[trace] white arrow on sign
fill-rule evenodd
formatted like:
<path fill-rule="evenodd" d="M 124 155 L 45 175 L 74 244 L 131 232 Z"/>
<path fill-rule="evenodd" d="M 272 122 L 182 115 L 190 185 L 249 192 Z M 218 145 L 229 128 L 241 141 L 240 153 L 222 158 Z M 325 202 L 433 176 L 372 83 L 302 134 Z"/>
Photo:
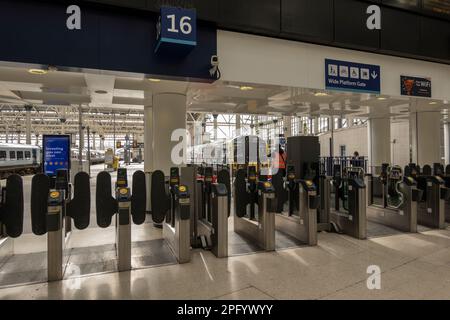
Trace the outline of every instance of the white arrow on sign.
<path fill-rule="evenodd" d="M 374 70 L 371 75 L 373 79 L 375 79 L 379 76 L 378 75 Z"/>

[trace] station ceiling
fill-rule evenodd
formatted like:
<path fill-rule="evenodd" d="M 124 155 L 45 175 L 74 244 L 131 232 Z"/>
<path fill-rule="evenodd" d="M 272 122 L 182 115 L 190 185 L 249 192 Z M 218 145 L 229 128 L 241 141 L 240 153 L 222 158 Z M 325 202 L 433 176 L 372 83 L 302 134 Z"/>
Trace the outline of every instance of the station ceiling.
<path fill-rule="evenodd" d="M 391 116 L 400 119 L 408 117 L 410 112 L 416 110 L 441 110 L 445 118 L 450 106 L 448 102 L 414 98 L 402 97 L 378 96 L 367 94 L 336 92 L 298 88 L 217 81 L 213 84 L 186 83 L 147 78 L 142 75 L 118 74 L 110 74 L 106 72 L 82 72 L 47 70 L 42 74 L 32 68 L 12 66 L 0 66 L 0 105 L 3 117 L 8 115 L 2 111 L 22 108 L 26 105 L 34 105 L 36 111 L 51 108 L 57 112 L 82 106 L 84 113 L 97 115 L 92 120 L 95 126 L 95 119 L 101 121 L 103 117 L 110 119 L 112 113 L 142 115 L 144 106 L 152 104 L 152 92 L 173 89 L 186 92 L 188 99 L 188 113 L 212 113 L 305 116 L 345 116 L 363 118 Z M 43 121 L 47 120 L 44 112 Z"/>

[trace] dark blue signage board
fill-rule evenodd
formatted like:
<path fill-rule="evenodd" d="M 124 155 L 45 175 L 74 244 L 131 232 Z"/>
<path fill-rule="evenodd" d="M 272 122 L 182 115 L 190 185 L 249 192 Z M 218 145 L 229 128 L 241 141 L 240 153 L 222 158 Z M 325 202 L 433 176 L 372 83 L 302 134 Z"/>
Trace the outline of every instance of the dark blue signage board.
<path fill-rule="evenodd" d="M 43 154 L 44 174 L 51 176 L 55 176 L 58 169 L 65 169 L 70 170 L 71 144 L 71 140 L 69 135 L 43 135 Z"/>
<path fill-rule="evenodd" d="M 0 37 L 2 41 L 0 53 L 0 61 L 27 63 L 65 68 L 82 68 L 143 74 L 151 78 L 185 81 L 212 82 L 217 80 L 217 75 L 210 75 L 211 57 L 217 55 L 217 25 L 196 19 L 196 15 L 191 16 L 192 32 L 188 25 L 189 20 L 177 15 L 174 20 L 174 30 L 178 30 L 180 35 L 179 41 L 194 41 L 198 44 L 193 47 L 189 53 L 181 57 L 154 51 L 157 45 L 157 28 L 159 13 L 96 5 L 80 1 L 81 18 L 80 29 L 69 30 L 66 23 L 70 17 L 66 12 L 69 3 L 61 1 L 1 0 L 0 21 Z M 178 39 L 165 31 L 165 38 Z M 165 23 L 171 24 L 170 17 Z M 191 31 L 188 36 L 183 33 Z"/>
<path fill-rule="evenodd" d="M 381 77 L 380 66 L 343 61 L 329 59 L 325 59 L 325 86 L 327 90 L 334 90 L 367 93 L 380 94 L 381 88 Z"/>
<path fill-rule="evenodd" d="M 431 78 L 424 78 L 405 76 L 401 76 L 401 95 L 410 96 L 421 97 L 425 97 L 432 98 L 432 93 Z"/>
<path fill-rule="evenodd" d="M 194 48 L 197 46 L 197 15 L 195 9 L 188 9 L 172 7 L 162 7 L 160 11 L 160 19 L 157 28 L 157 44 L 155 52 L 159 52 L 164 51 L 164 52 L 171 51 L 175 53 L 187 54 Z"/>

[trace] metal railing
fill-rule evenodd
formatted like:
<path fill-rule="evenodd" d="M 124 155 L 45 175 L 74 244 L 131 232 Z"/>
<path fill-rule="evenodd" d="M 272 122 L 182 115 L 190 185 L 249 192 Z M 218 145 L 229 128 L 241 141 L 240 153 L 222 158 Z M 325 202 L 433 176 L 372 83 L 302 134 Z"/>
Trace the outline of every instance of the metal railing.
<path fill-rule="evenodd" d="M 367 157 L 360 157 L 356 158 L 347 156 L 348 157 L 320 157 L 320 175 L 330 176 L 334 176 L 335 165 L 340 165 L 341 173 L 345 168 L 354 167 L 359 167 L 363 169 L 366 174 L 368 171 L 368 161 Z"/>

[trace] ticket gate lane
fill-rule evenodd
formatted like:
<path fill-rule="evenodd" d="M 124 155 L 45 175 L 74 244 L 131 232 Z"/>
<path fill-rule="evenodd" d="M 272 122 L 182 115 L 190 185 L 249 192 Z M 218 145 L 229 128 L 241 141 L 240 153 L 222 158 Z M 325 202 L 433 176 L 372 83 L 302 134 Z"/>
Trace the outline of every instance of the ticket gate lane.
<path fill-rule="evenodd" d="M 132 270 L 132 223 L 139 225 L 145 222 L 146 187 L 145 178 L 145 174 L 141 171 L 136 171 L 133 175 L 133 189 L 132 192 L 128 185 L 127 169 L 122 168 L 118 170 L 115 191 L 115 199 L 111 194 L 111 177 L 109 173 L 105 171 L 101 172 L 97 177 L 97 201 L 96 205 L 97 211 L 97 221 L 100 228 L 108 228 L 112 223 L 112 219 L 114 216 L 115 224 L 115 249 L 117 260 L 117 269 L 119 272 Z"/>
<path fill-rule="evenodd" d="M 418 185 L 423 192 L 423 199 L 418 205 L 418 212 L 417 216 L 418 220 L 418 224 L 432 228 L 445 229 L 445 200 L 448 195 L 448 190 L 444 185 L 444 181 L 438 176 L 431 175 L 431 168 L 428 166 L 424 166 L 424 172 L 416 177 Z"/>
<path fill-rule="evenodd" d="M 276 230 L 289 235 L 300 241 L 304 244 L 313 246 L 317 244 L 317 216 L 320 199 L 318 193 L 317 187 L 312 180 L 295 179 L 295 172 L 293 167 L 289 167 L 285 184 L 288 194 L 288 208 L 285 212 L 275 214 Z"/>
<path fill-rule="evenodd" d="M 374 222 L 405 232 L 417 233 L 417 205 L 422 193 L 417 187 L 416 182 L 410 177 L 404 177 L 401 168 L 396 166 L 390 167 L 386 166 L 386 170 L 385 175 L 379 178 L 382 185 L 382 205 L 376 205 L 373 200 L 373 187 L 375 180 L 372 175 L 366 175 L 367 197 L 367 216 L 368 220 Z M 389 203 L 393 195 L 398 197 L 398 203 Z M 397 193 L 396 196 L 392 194 Z"/>
<path fill-rule="evenodd" d="M 444 218 L 445 222 L 450 223 L 450 169 L 450 165 L 446 165 L 445 170 L 443 165 L 439 163 L 435 163 L 433 166 L 434 175 L 440 177 L 444 182 L 444 184 L 445 190 L 442 190 L 442 198 L 444 198 L 445 203 L 444 208 L 445 206 L 444 213 Z"/>
<path fill-rule="evenodd" d="M 159 178 L 152 181 L 152 190 L 158 190 L 158 192 L 152 193 L 152 207 L 155 202 L 162 201 L 171 204 L 167 207 L 158 207 L 159 213 L 155 212 L 157 216 L 167 216 L 163 223 L 163 237 L 180 264 L 189 262 L 191 257 L 191 198 L 189 188 L 185 185 L 181 184 L 179 168 L 171 168 L 169 179 L 169 193 L 166 192 L 164 174 L 160 171 L 155 172 Z M 154 212 L 155 207 L 151 208 Z"/>
<path fill-rule="evenodd" d="M 209 167 L 205 168 L 196 168 L 200 173 L 200 177 L 196 179 L 197 189 L 194 197 L 199 213 L 195 217 L 194 225 L 195 229 L 194 236 L 192 240 L 192 246 L 196 248 L 199 247 L 209 250 L 218 258 L 223 258 L 228 256 L 228 214 L 229 210 L 228 205 L 229 199 L 228 194 L 228 190 L 226 182 L 230 179 L 229 171 L 224 169 L 219 172 L 218 175 L 223 183 L 213 183 L 213 168 Z M 209 210 L 210 214 L 206 214 Z"/>
<path fill-rule="evenodd" d="M 330 222 L 338 232 L 346 234 L 359 239 L 367 239 L 367 223 L 366 208 L 367 204 L 366 195 L 366 186 L 362 177 L 363 173 L 360 168 L 346 168 L 350 171 L 342 178 L 340 168 L 334 168 L 335 175 L 333 178 L 333 183 L 335 191 L 335 201 L 334 205 L 330 210 Z M 331 195 L 326 198 L 331 199 Z M 340 167 L 339 165 L 335 165 L 336 167 Z"/>
<path fill-rule="evenodd" d="M 247 183 L 246 179 L 242 180 L 242 172 L 237 174 L 240 178 L 235 181 L 236 202 L 237 200 L 234 222 L 234 231 L 245 238 L 256 244 L 265 251 L 275 251 L 275 213 L 268 210 L 270 206 L 269 201 L 275 198 L 275 191 L 271 183 L 267 181 L 258 183 L 256 179 L 256 172 L 255 168 L 249 168 L 247 189 L 242 186 Z M 251 209 L 246 213 L 243 209 L 248 207 Z M 258 216 L 255 218 L 255 210 L 258 209 Z"/>

